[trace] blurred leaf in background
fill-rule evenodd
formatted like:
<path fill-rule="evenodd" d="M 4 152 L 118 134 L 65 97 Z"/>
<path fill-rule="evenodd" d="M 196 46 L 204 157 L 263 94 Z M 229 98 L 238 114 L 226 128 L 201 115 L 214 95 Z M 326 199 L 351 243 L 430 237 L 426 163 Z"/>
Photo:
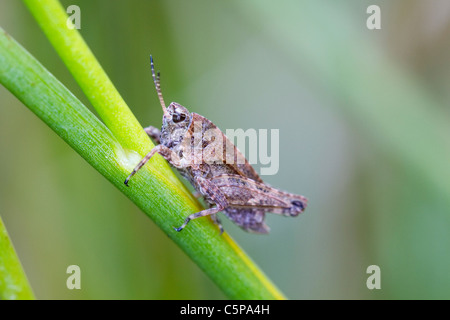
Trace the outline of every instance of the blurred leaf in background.
<path fill-rule="evenodd" d="M 270 185 L 309 197 L 310 205 L 304 215 L 291 221 L 275 215 L 267 217 L 272 232 L 267 236 L 248 234 L 224 219 L 225 228 L 290 299 L 310 298 L 450 298 L 450 176 L 449 116 L 448 111 L 450 72 L 449 57 L 450 7 L 447 1 L 280 1 L 138 1 L 63 1 L 64 7 L 75 4 L 81 8 L 81 33 L 121 94 L 142 124 L 160 126 L 162 116 L 151 80 L 147 56 L 152 53 L 162 74 L 162 87 L 166 101 L 175 101 L 210 119 L 222 129 L 280 129 L 280 168 L 277 175 L 263 177 Z M 143 214 L 2 87 L 0 91 L 0 212 L 37 298 L 84 299 L 94 298 L 217 299 L 225 297 L 204 274 Z M 0 0 L 0 24 L 89 107 L 88 102 L 23 4 L 14 0 Z M 73 264 L 80 265 L 82 272 L 82 290 L 66 290 L 66 267 Z M 373 3 L 381 7 L 382 30 L 368 30 L 366 9 Z M 381 290 L 368 291 L 366 268 L 373 263 L 381 268 Z"/>

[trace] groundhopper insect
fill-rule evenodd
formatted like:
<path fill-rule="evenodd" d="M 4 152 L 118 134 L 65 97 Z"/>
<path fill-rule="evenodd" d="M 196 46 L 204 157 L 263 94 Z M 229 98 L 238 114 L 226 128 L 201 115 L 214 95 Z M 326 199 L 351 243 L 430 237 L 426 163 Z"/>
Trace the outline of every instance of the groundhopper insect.
<path fill-rule="evenodd" d="M 201 217 L 210 215 L 222 232 L 224 231 L 216 214 L 221 211 L 236 224 L 246 231 L 257 233 L 269 233 L 269 227 L 264 223 L 265 213 L 269 212 L 286 216 L 295 217 L 304 211 L 307 205 L 307 199 L 301 195 L 297 195 L 278 190 L 265 184 L 242 154 L 217 126 L 201 115 L 190 112 L 180 104 L 173 102 L 166 107 L 160 87 L 160 74 L 155 74 L 153 59 L 150 55 L 153 79 L 163 112 L 163 122 L 161 130 L 151 126 L 144 129 L 147 133 L 158 145 L 147 154 L 125 180 L 127 186 L 132 176 L 157 153 L 161 155 L 186 178 L 211 207 L 188 216 L 180 227 L 174 229 L 181 232 L 191 220 Z"/>

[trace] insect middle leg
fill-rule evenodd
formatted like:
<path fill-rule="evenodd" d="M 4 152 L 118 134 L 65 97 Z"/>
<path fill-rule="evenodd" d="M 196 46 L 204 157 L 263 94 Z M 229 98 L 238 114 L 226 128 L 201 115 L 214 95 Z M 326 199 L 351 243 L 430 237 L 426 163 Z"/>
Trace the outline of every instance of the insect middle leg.
<path fill-rule="evenodd" d="M 144 130 L 150 138 L 158 144 L 160 144 L 160 135 L 161 133 L 159 129 L 155 127 L 151 126 L 144 128 Z"/>
<path fill-rule="evenodd" d="M 213 215 L 223 210 L 224 208 L 220 206 L 216 206 L 216 207 L 211 208 L 189 215 L 185 220 L 183 224 L 179 227 L 174 227 L 175 230 L 179 232 L 185 228 L 188 223 L 192 220 L 197 218 L 202 217 L 209 215 Z"/>
<path fill-rule="evenodd" d="M 228 207 L 228 202 L 225 196 L 221 190 L 207 179 L 199 177 L 195 177 L 195 181 L 200 190 L 200 192 L 206 196 L 211 202 L 215 203 L 216 206 L 190 215 L 186 218 L 183 224 L 179 228 L 174 227 L 175 230 L 179 232 L 179 231 L 183 230 L 186 225 L 192 220 L 203 216 L 212 215 L 214 221 L 219 227 L 222 234 L 223 232 L 223 228 L 217 218 L 216 214 L 221 211 Z"/>
<path fill-rule="evenodd" d="M 220 233 L 221 234 L 223 234 L 224 230 L 224 229 L 218 216 L 216 215 L 218 214 L 214 214 L 212 215 L 211 216 L 211 217 L 214 223 L 219 227 Z"/>

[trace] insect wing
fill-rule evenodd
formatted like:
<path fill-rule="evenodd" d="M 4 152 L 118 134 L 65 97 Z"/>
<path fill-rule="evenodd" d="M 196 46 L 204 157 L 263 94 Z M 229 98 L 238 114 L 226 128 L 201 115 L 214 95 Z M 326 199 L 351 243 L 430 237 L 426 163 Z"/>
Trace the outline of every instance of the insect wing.
<path fill-rule="evenodd" d="M 270 212 L 290 216 L 294 216 L 304 211 L 306 207 L 307 201 L 305 197 L 284 192 L 266 185 L 252 180 L 248 178 L 236 175 L 223 175 L 214 177 L 210 180 L 226 195 L 229 206 L 247 208 L 258 207 Z"/>
<path fill-rule="evenodd" d="M 252 166 L 250 165 L 245 157 L 238 149 L 214 123 L 199 114 L 192 113 L 193 116 L 190 130 L 195 132 L 195 126 L 198 126 L 198 122 L 202 124 L 203 146 L 202 144 L 203 154 L 203 160 L 216 159 L 220 158 L 220 162 L 227 166 L 238 175 L 244 176 L 261 183 L 263 182 Z M 218 158 L 217 153 L 221 153 Z M 218 143 L 222 145 L 221 147 Z"/>

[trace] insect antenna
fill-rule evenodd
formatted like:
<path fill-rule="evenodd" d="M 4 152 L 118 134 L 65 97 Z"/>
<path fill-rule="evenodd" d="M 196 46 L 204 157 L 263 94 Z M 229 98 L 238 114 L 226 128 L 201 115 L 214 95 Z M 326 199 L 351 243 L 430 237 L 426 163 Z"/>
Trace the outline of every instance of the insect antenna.
<path fill-rule="evenodd" d="M 150 54 L 151 67 L 152 75 L 157 93 L 160 101 L 161 106 L 165 115 L 167 115 L 168 114 L 161 90 L 160 85 L 160 73 L 158 72 L 156 76 L 155 73 L 153 58 Z"/>

